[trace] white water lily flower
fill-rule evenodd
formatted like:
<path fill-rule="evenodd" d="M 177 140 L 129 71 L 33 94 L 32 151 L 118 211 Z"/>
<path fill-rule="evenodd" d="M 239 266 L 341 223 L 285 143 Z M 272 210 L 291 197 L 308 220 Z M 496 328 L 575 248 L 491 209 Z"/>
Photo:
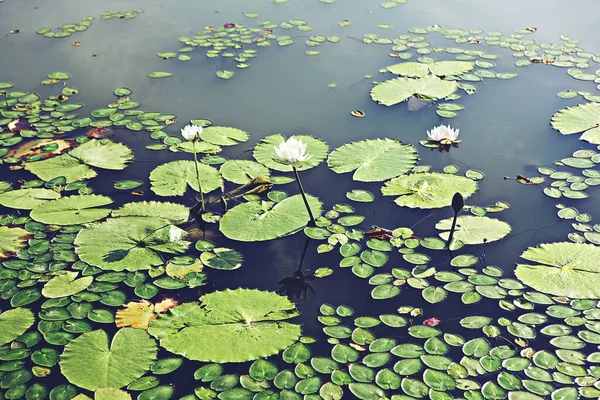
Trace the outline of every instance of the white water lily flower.
<path fill-rule="evenodd" d="M 203 127 L 192 124 L 189 124 L 191 125 L 186 125 L 181 131 L 182 136 L 186 139 L 186 140 L 191 141 L 195 140 L 199 138 L 203 131 Z"/>
<path fill-rule="evenodd" d="M 274 160 L 282 164 L 288 165 L 297 166 L 311 158 L 312 154 L 306 152 L 307 144 L 301 140 L 291 137 L 274 148 L 275 155 Z"/>
<path fill-rule="evenodd" d="M 431 129 L 431 131 L 427 131 L 428 139 L 430 141 L 440 142 L 443 143 L 456 142 L 459 134 L 459 129 L 455 129 L 449 126 L 441 125 Z"/>

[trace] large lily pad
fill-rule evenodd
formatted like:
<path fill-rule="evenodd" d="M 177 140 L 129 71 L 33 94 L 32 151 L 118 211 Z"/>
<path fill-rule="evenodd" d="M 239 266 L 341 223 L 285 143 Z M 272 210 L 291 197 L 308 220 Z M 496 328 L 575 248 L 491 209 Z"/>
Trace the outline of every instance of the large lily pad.
<path fill-rule="evenodd" d="M 106 388 L 100 388 L 94 392 L 94 400 L 132 400 L 131 395 L 125 391 L 117 388 L 108 387 Z"/>
<path fill-rule="evenodd" d="M 227 211 L 220 222 L 220 229 L 223 234 L 230 239 L 249 242 L 269 240 L 295 233 L 306 225 L 310 219 L 300 194 L 286 198 L 278 203 L 257 201 L 240 204 Z M 316 219 L 321 213 L 322 209 L 321 202 L 315 197 L 307 196 L 311 210 Z"/>
<path fill-rule="evenodd" d="M 76 196 L 65 197 L 55 200 L 43 203 L 32 210 L 30 214 L 31 218 L 39 222 L 47 224 L 64 225 L 68 225 L 81 224 L 95 221 L 103 218 L 110 214 L 111 209 L 105 208 L 98 208 L 112 203 L 112 201 L 108 196 L 94 195 L 80 195 Z"/>
<path fill-rule="evenodd" d="M 200 136 L 204 141 L 214 144 L 222 146 L 230 146 L 235 145 L 239 143 L 247 141 L 249 137 L 248 133 L 242 130 L 235 128 L 229 127 L 213 126 L 205 128 Z"/>
<path fill-rule="evenodd" d="M 49 280 L 42 289 L 42 294 L 47 298 L 54 298 L 67 297 L 82 291 L 89 287 L 93 280 L 93 276 L 87 276 L 77 279 L 78 272 L 71 271 L 67 271 Z"/>
<path fill-rule="evenodd" d="M 355 171 L 352 178 L 357 181 L 369 182 L 382 181 L 404 174 L 414 167 L 418 161 L 417 152 L 412 145 L 406 144 L 398 140 L 386 139 L 370 139 L 346 144 L 334 150 L 329 156 L 327 163 L 332 170 L 337 173 L 345 173 Z"/>
<path fill-rule="evenodd" d="M 424 77 L 430 73 L 437 76 L 460 75 L 466 73 L 474 68 L 474 63 L 465 61 L 439 61 L 427 64 L 416 62 L 403 62 L 387 67 L 386 70 L 394 74 L 412 77 Z"/>
<path fill-rule="evenodd" d="M 165 219 L 140 217 L 121 217 L 119 218 L 111 218 L 104 222 L 96 224 L 80 231 L 75 239 L 76 251 L 81 260 L 89 264 L 108 270 L 120 271 L 125 270 L 131 271 L 148 269 L 154 266 L 162 265 L 163 261 L 158 253 L 163 252 L 174 254 L 184 253 L 188 247 L 190 243 L 182 239 L 187 233 L 174 225 Z"/>
<path fill-rule="evenodd" d="M 83 144 L 66 154 L 60 156 L 26 164 L 25 169 L 33 173 L 43 180 L 48 181 L 54 178 L 63 176 L 67 178 L 67 183 L 95 177 L 97 174 L 91 167 L 113 170 L 123 170 L 133 159 L 133 153 L 127 146 L 104 139 L 105 140 L 91 140 Z"/>
<path fill-rule="evenodd" d="M 133 153 L 127 146 L 104 139 L 105 140 L 91 140 L 72 150 L 68 154 L 81 162 L 94 167 L 112 170 L 123 170 L 133 159 Z"/>
<path fill-rule="evenodd" d="M 32 209 L 51 200 L 59 199 L 61 197 L 60 193 L 54 191 L 49 189 L 33 188 L 21 189 L 8 191 L 0 194 L 0 205 L 11 208 L 20 209 Z"/>
<path fill-rule="evenodd" d="M 25 169 L 36 175 L 41 179 L 48 181 L 55 178 L 63 176 L 66 178 L 67 183 L 93 178 L 98 175 L 93 169 L 67 154 L 40 161 L 33 162 L 25 164 Z"/>
<path fill-rule="evenodd" d="M 469 178 L 457 175 L 437 173 L 420 173 L 397 177 L 386 183 L 382 190 L 383 195 L 390 196 L 399 196 L 394 202 L 400 206 L 428 209 L 446 207 L 451 205 L 453 195 L 457 192 L 461 193 L 464 198 L 470 197 L 477 189 L 477 183 Z"/>
<path fill-rule="evenodd" d="M 159 166 L 150 173 L 150 178 L 152 186 L 151 190 L 159 196 L 180 196 L 184 195 L 189 185 L 195 191 L 199 192 L 198 183 L 194 161 L 182 160 L 166 163 Z M 203 193 L 208 193 L 220 187 L 223 182 L 218 170 L 211 166 L 199 163 L 198 167 Z"/>
<path fill-rule="evenodd" d="M 14 253 L 20 249 L 27 245 L 27 239 L 29 236 L 31 234 L 24 229 L 20 228 L 12 228 L 1 226 L 0 229 L 0 259 L 6 257 L 10 254 Z"/>
<path fill-rule="evenodd" d="M 149 333 L 160 340 L 161 346 L 173 353 L 181 355 L 192 360 L 211 362 L 243 362 L 273 355 L 294 343 L 301 334 L 300 326 L 283 321 L 298 315 L 294 304 L 285 297 L 272 292 L 244 289 L 237 289 L 206 294 L 200 298 L 200 303 L 186 303 L 174 308 L 167 314 L 162 315 L 150 324 Z"/>
<path fill-rule="evenodd" d="M 600 247 L 590 244 L 583 244 L 566 242 L 544 244 L 529 248 L 520 256 L 536 264 L 518 264 L 515 273 L 520 280 L 539 291 L 555 295 L 573 298 L 600 298 L 600 265 L 598 261 L 600 257 Z"/>
<path fill-rule="evenodd" d="M 248 160 L 228 160 L 221 166 L 220 171 L 222 175 L 226 180 L 239 184 L 245 184 L 257 177 L 269 178 L 270 172 L 267 167 L 260 163 Z"/>
<path fill-rule="evenodd" d="M 551 123 L 554 129 L 565 135 L 584 132 L 579 139 L 595 144 L 600 144 L 600 104 L 592 102 L 564 108 L 553 115 Z"/>
<path fill-rule="evenodd" d="M 467 216 L 459 216 L 457 221 L 454 239 L 459 240 L 466 244 L 480 244 L 486 242 L 498 241 L 510 233 L 511 229 L 510 225 L 500 220 L 487 217 Z M 452 218 L 448 218 L 440 221 L 435 225 L 436 229 L 442 230 L 439 236 L 445 240 L 448 240 L 449 235 L 452 223 Z"/>
<path fill-rule="evenodd" d="M 271 169 L 284 172 L 291 172 L 293 167 L 279 163 L 273 160 L 275 147 L 286 141 L 286 137 L 280 134 L 275 134 L 264 138 L 255 148 L 253 154 L 254 158 L 260 163 Z M 296 169 L 301 170 L 310 169 L 318 165 L 327 157 L 328 147 L 326 143 L 319 139 L 308 135 L 293 135 L 292 137 L 298 139 L 307 144 L 307 152 L 313 156 Z"/>
<path fill-rule="evenodd" d="M 61 356 L 60 366 L 62 374 L 73 384 L 82 388 L 93 391 L 99 388 L 113 387 L 120 388 L 127 385 L 144 374 L 150 367 L 157 355 L 157 349 L 156 342 L 144 330 L 132 328 L 123 328 L 117 332 L 110 343 L 106 332 L 102 330 L 88 332 L 69 342 Z"/>
<path fill-rule="evenodd" d="M 6 311 L 0 314 L 0 347 L 11 342 L 25 332 L 28 328 L 32 326 L 35 320 L 34 315 L 29 309 L 23 308 L 15 308 Z"/>
<path fill-rule="evenodd" d="M 174 203 L 166 202 L 151 201 L 149 202 L 144 201 L 142 202 L 134 202 L 125 204 L 120 208 L 112 212 L 111 217 L 148 217 L 165 219 L 170 221 L 174 224 L 180 224 L 188 221 L 189 215 L 189 208 L 183 205 Z"/>
<path fill-rule="evenodd" d="M 458 86 L 457 82 L 443 80 L 433 75 L 428 75 L 422 78 L 415 79 L 403 77 L 388 80 L 377 85 L 371 90 L 371 98 L 381 104 L 388 106 L 398 104 L 408 99 L 413 96 L 418 96 L 434 100 L 443 98 L 453 93 L 457 90 Z"/>

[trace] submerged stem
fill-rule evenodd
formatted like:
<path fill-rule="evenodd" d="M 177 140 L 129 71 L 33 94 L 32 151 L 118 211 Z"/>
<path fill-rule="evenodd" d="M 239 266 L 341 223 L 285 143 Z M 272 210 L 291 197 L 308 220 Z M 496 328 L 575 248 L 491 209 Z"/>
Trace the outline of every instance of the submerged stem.
<path fill-rule="evenodd" d="M 455 212 L 451 228 L 449 236 L 447 243 L 448 248 L 450 248 L 454 234 L 457 220 L 458 214 L 458 212 Z"/>
<path fill-rule="evenodd" d="M 316 222 L 311 210 L 304 190 L 301 182 L 299 176 L 298 172 L 295 166 L 292 166 L 294 174 L 302 196 L 304 202 L 312 224 L 316 226 Z"/>
<path fill-rule="evenodd" d="M 201 198 L 201 208 L 203 213 L 205 210 L 204 194 L 203 193 L 201 183 L 199 170 L 196 147 L 195 146 L 196 140 L 195 138 L 192 142 L 196 174 L 198 186 Z"/>

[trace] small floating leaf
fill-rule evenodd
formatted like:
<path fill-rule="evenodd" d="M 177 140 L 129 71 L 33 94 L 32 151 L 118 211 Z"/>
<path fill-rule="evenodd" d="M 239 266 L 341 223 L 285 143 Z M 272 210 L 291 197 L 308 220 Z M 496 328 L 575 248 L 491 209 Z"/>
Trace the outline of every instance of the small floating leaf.
<path fill-rule="evenodd" d="M 225 80 L 232 79 L 235 74 L 235 72 L 234 71 L 226 70 L 221 70 L 216 72 L 217 77 L 218 77 Z"/>
<path fill-rule="evenodd" d="M 173 73 L 162 71 L 155 71 L 150 73 L 149 72 L 148 77 L 151 78 L 156 79 L 165 78 L 173 76 Z"/>

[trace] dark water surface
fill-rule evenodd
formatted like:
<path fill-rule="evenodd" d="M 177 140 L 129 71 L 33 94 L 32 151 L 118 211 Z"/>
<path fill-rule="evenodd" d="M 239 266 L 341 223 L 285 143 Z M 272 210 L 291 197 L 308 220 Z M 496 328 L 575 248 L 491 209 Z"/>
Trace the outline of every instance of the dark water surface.
<path fill-rule="evenodd" d="M 398 139 L 416 145 L 422 165 L 431 165 L 436 172 L 453 163 L 463 172 L 472 168 L 487 174 L 468 204 L 484 206 L 503 200 L 512 207 L 496 216 L 512 225 L 513 235 L 485 246 L 486 264 L 499 266 L 510 277 L 521 253 L 531 245 L 564 240 L 571 227 L 556 216 L 555 200 L 544 195 L 541 188 L 504 180 L 503 176 L 537 176 L 536 166 L 547 166 L 581 148 L 596 149 L 593 145 L 560 134 L 548 124 L 553 112 L 579 101 L 559 99 L 555 93 L 567 89 L 596 91 L 594 83 L 571 80 L 562 69 L 537 65 L 515 68 L 511 50 L 483 45 L 476 47 L 501 56 L 494 72 L 519 72 L 517 79 L 481 81 L 477 95 L 462 97 L 459 102 L 466 108 L 448 122 L 460 129 L 461 146 L 445 154 L 418 146 L 429 128 L 447 121 L 436 115 L 434 107 L 410 113 L 404 104 L 388 108 L 371 101 L 369 94 L 380 68 L 399 61 L 389 57 L 390 46 L 362 43 L 362 35 L 371 31 L 392 39 L 414 28 L 438 24 L 445 28 L 479 29 L 512 33 L 515 29 L 533 26 L 539 29 L 533 37 L 539 43 L 559 43 L 561 34 L 581 39 L 580 47 L 594 54 L 600 51 L 600 40 L 595 30 L 600 4 L 593 0 L 572 2 L 542 1 L 440 1 L 412 0 L 386 11 L 375 1 L 338 0 L 332 5 L 313 0 L 292 0 L 285 4 L 273 4 L 267 0 L 172 1 L 8 0 L 0 4 L 0 35 L 19 28 L 21 33 L 0 38 L 0 81 L 14 82 L 17 89 L 47 95 L 56 90 L 39 84 L 50 71 L 70 71 L 69 85 L 81 89 L 75 101 L 87 104 L 81 114 L 115 101 L 111 91 L 120 86 L 130 87 L 144 110 L 176 114 L 178 122 L 168 130 L 175 136 L 188 119 L 209 118 L 217 125 L 239 127 L 251 135 L 248 143 L 223 150 L 226 157 L 251 159 L 251 153 L 242 152 L 273 133 L 314 135 L 327 142 L 331 150 L 351 141 L 383 137 Z M 351 305 L 359 316 L 394 312 L 401 305 L 423 306 L 424 315 L 441 317 L 449 331 L 459 333 L 456 319 L 469 314 L 502 315 L 494 299 L 466 307 L 455 297 L 435 306 L 423 301 L 418 291 L 408 288 L 400 296 L 388 301 L 372 301 L 366 281 L 339 267 L 338 251 L 317 255 L 318 242 L 310 241 L 302 268 L 313 270 L 325 266 L 335 269 L 333 276 L 311 282 L 316 293 L 298 304 L 304 334 L 318 338 L 315 354 L 327 354 L 329 348 L 316 318 L 322 303 Z M 192 53 L 192 61 L 162 60 L 156 52 L 175 51 L 183 45 L 176 39 L 203 31 L 205 26 L 234 22 L 253 26 L 266 19 L 278 22 L 303 18 L 314 28 L 311 33 L 292 31 L 294 46 L 262 48 L 247 70 L 237 70 L 234 79 L 225 82 L 214 75 L 218 69 L 236 69 L 232 62 L 202 57 L 200 48 Z M 301 174 L 306 190 L 324 201 L 326 210 L 338 202 L 350 203 L 344 193 L 360 187 L 377 195 L 375 203 L 352 203 L 358 214 L 367 216 L 363 226 L 413 227 L 419 236 L 435 236 L 434 223 L 451 215 L 451 209 L 413 210 L 397 207 L 391 197 L 380 196 L 381 183 L 366 184 L 352 181 L 351 174 L 337 175 L 324 164 Z M 248 244 L 232 242 L 221 236 L 213 238 L 219 246 L 236 248 L 244 254 L 243 268 L 233 271 L 208 271 L 208 278 L 216 289 L 243 287 L 276 290 L 280 280 L 296 271 L 306 239 L 299 234 L 269 242 Z M 122 179 L 143 179 L 147 200 L 151 199 L 148 172 L 168 160 L 191 159 L 191 154 L 149 151 L 144 146 L 154 143 L 146 133 L 118 129 L 112 139 L 130 146 L 137 157 L 133 165 L 122 171 L 103 171 L 91 184 L 97 194 L 111 195 L 117 205 L 137 199 L 124 192 L 112 190 L 112 182 Z M 89 30 L 63 39 L 47 39 L 35 34 L 36 29 L 76 21 L 88 15 L 97 16 Z M 339 35 L 341 43 L 321 45 L 319 57 L 307 57 L 305 41 L 312 34 Z M 102 20 L 97 17 L 103 10 L 144 8 L 145 12 L 131 20 Z M 596 217 L 597 190 L 591 187 L 588 200 L 562 201 Z M 188 370 L 177 374 L 177 398 L 192 392 L 195 385 Z M 450 270 L 448 254 L 440 252 L 433 261 L 439 270 Z M 158 80 L 147 79 L 148 72 L 160 70 L 175 72 L 175 77 Z M 9 175 L 8 167 L 0 166 L 2 180 L 31 179 L 31 174 Z M 434 47 L 452 46 L 451 42 L 438 34 L 428 35 Z M 387 266 L 409 268 L 399 254 L 393 254 Z M 191 302 L 203 291 L 183 290 L 180 299 Z M 362 120 L 349 115 L 352 109 L 362 109 L 367 115 Z M 245 10 L 262 14 L 257 20 L 243 17 Z M 466 251 L 479 256 L 482 246 L 474 246 Z M 337 22 L 349 18 L 353 25 L 343 28 Z M 385 31 L 376 27 L 385 22 L 394 26 Z M 295 194 L 296 186 L 288 185 L 283 189 Z M 453 59 L 453 55 L 441 53 L 439 59 Z M 193 198 L 189 192 L 184 201 L 191 206 Z M 82 47 L 71 46 L 74 39 L 83 43 Z M 56 383 L 63 381 L 55 370 Z M 0 309 L 10 307 L 0 301 Z"/>

